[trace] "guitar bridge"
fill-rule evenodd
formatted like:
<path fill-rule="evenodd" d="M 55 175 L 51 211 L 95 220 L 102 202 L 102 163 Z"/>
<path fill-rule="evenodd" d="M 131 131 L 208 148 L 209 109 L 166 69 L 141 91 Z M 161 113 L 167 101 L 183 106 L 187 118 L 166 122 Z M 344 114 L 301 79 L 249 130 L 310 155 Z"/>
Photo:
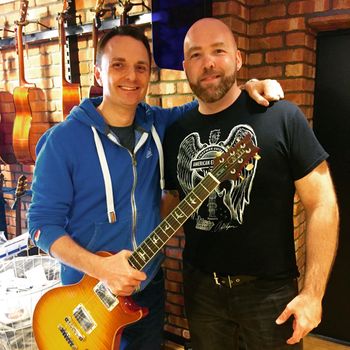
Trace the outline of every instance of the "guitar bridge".
<path fill-rule="evenodd" d="M 84 337 L 74 324 L 72 319 L 69 317 L 65 317 L 65 321 L 70 328 L 78 339 L 81 341 L 84 341 L 85 339 L 85 335 Z"/>
<path fill-rule="evenodd" d="M 68 331 L 60 324 L 59 323 L 58 328 L 59 330 L 62 335 L 72 350 L 78 350 L 78 348 L 74 343 Z"/>

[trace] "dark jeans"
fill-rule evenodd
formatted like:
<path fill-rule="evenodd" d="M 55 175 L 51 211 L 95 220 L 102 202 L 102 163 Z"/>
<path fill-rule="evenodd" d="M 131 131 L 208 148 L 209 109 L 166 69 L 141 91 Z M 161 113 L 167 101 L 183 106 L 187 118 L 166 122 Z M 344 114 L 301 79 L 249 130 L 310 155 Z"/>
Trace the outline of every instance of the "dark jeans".
<path fill-rule="evenodd" d="M 165 297 L 163 271 L 161 269 L 155 277 L 145 289 L 132 297 L 138 306 L 147 307 L 149 311 L 148 315 L 135 323 L 125 328 L 122 335 L 120 350 L 158 350 L 162 349 L 163 339 L 163 332 L 165 309 Z"/>
<path fill-rule="evenodd" d="M 272 280 L 255 280 L 232 288 L 216 285 L 212 276 L 185 264 L 184 269 L 184 287 L 185 305 L 191 336 L 191 343 L 193 350 L 302 350 L 302 343 L 291 345 L 286 344 L 286 340 L 293 334 L 292 324 L 294 319 L 290 318 L 284 325 L 276 325 L 275 320 L 297 293 L 297 285 L 294 279 Z"/>

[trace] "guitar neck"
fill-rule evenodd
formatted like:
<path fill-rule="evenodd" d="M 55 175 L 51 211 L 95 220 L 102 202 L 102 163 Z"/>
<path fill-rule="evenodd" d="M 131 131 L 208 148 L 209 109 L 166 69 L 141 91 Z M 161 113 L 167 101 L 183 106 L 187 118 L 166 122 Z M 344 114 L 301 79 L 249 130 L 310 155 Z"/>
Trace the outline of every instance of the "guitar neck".
<path fill-rule="evenodd" d="M 161 223 L 137 248 L 129 258 L 128 260 L 131 266 L 141 271 L 149 262 L 162 248 L 167 242 L 178 230 L 185 222 L 201 205 L 209 195 L 213 192 L 220 182 L 209 172 L 203 179 L 179 204 Z"/>
<path fill-rule="evenodd" d="M 21 206 L 22 208 L 21 202 L 21 198 L 19 197 L 16 198 L 15 216 L 16 229 L 15 231 L 16 237 L 22 234 L 21 219 Z"/>
<path fill-rule="evenodd" d="M 5 207 L 5 201 L 3 197 L 3 186 L 4 176 L 1 172 L 0 174 L 0 231 L 3 231 L 5 234 L 6 239 L 7 237 L 6 216 Z"/>
<path fill-rule="evenodd" d="M 66 76 L 66 62 L 65 51 L 66 41 L 65 28 L 64 21 L 65 21 L 64 17 L 64 13 L 60 13 L 58 18 L 59 26 L 60 47 L 61 63 L 61 72 L 62 86 L 66 86 L 71 84 L 70 83 L 67 79 Z"/>
<path fill-rule="evenodd" d="M 93 19 L 92 30 L 92 34 L 93 50 L 93 67 L 95 67 L 96 63 L 97 51 L 98 35 L 98 31 L 96 18 Z M 94 75 L 94 86 L 98 87 L 100 86 L 96 79 L 95 74 Z M 96 16 L 98 15 L 96 12 Z"/>
<path fill-rule="evenodd" d="M 19 84 L 20 86 L 24 86 L 31 85 L 26 81 L 25 77 L 24 66 L 24 56 L 23 54 L 24 50 L 22 32 L 23 34 L 23 26 L 19 24 L 16 29 L 16 36 L 17 50 L 18 60 Z"/>
<path fill-rule="evenodd" d="M 252 143 L 251 135 L 247 134 L 235 146 L 231 146 L 227 152 L 215 158 L 212 171 L 207 174 L 163 221 L 136 249 L 128 259 L 130 265 L 139 270 L 143 269 L 185 222 L 201 205 L 210 195 L 221 182 L 228 179 L 236 179 L 245 165 L 256 155 L 259 149 Z M 248 172 L 254 168 L 254 164 L 248 164 L 246 168 Z"/>

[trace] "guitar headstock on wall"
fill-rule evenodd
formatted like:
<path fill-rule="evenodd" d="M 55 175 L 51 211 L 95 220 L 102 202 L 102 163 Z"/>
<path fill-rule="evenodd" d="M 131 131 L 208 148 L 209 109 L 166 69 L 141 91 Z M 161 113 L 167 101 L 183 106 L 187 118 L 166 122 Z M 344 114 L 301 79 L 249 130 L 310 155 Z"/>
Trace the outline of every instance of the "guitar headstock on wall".
<path fill-rule="evenodd" d="M 3 184 L 4 180 L 4 176 L 3 173 L 0 173 L 0 192 L 2 192 Z"/>
<path fill-rule="evenodd" d="M 25 175 L 21 175 L 18 179 L 16 188 L 15 193 L 15 200 L 11 208 L 13 210 L 17 208 L 20 198 L 24 196 L 26 192 L 27 188 L 27 179 Z"/>
<path fill-rule="evenodd" d="M 20 3 L 20 17 L 19 21 L 17 21 L 16 25 L 22 25 L 22 26 L 27 24 L 26 20 L 28 7 L 29 1 L 27 0 L 21 0 Z"/>

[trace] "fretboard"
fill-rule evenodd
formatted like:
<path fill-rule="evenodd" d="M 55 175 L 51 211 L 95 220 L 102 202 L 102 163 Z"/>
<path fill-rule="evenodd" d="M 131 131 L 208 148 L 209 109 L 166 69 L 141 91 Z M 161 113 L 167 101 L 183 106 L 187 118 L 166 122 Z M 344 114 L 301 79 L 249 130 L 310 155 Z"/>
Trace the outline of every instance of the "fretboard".
<path fill-rule="evenodd" d="M 135 269 L 142 270 L 147 264 L 160 250 L 166 243 L 177 231 L 184 223 L 200 206 L 205 200 L 215 189 L 219 185 L 220 181 L 215 178 L 211 173 L 208 173 L 202 180 L 178 205 L 157 227 L 137 248 L 129 258 L 129 262 Z"/>
<path fill-rule="evenodd" d="M 234 146 L 231 146 L 227 152 L 216 158 L 213 162 L 214 167 L 193 189 L 163 221 L 157 227 L 136 249 L 128 259 L 130 265 L 141 271 L 147 264 L 160 250 L 185 222 L 201 205 L 210 195 L 221 182 L 226 179 L 234 179 L 238 177 L 242 168 L 257 152 L 258 148 L 253 145 L 250 135 L 247 135 Z M 252 163 L 250 169 L 253 168 Z M 245 168 L 249 171 L 249 167 Z"/>

